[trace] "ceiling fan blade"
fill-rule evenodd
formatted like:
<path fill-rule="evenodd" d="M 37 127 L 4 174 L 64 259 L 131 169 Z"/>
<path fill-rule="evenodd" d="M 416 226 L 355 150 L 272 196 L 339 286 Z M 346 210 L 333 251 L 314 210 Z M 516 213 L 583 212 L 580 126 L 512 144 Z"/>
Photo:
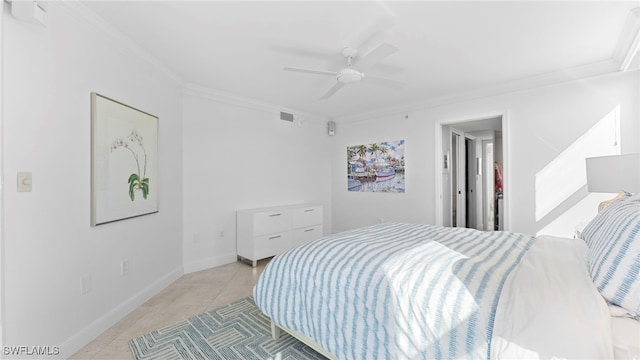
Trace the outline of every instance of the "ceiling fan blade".
<path fill-rule="evenodd" d="M 271 50 L 282 53 L 290 55 L 299 56 L 324 60 L 332 56 L 334 52 L 332 51 L 317 51 L 308 49 L 304 49 L 293 47 L 289 47 L 282 45 L 276 45 L 271 45 Z"/>
<path fill-rule="evenodd" d="M 360 58 L 356 58 L 356 64 L 359 68 L 364 69 L 375 64 L 379 61 L 393 54 L 398 51 L 398 48 L 390 44 L 386 43 L 382 43 L 368 53 L 364 55 Z"/>
<path fill-rule="evenodd" d="M 288 67 L 284 67 L 283 70 L 287 71 L 298 72 L 315 74 L 324 75 L 337 76 L 337 73 L 335 72 L 322 70 L 318 70 L 301 68 Z"/>
<path fill-rule="evenodd" d="M 386 4 L 385 5 L 385 1 L 379 0 L 377 2 L 378 4 L 389 17 L 394 18 L 397 16 L 395 12 Z"/>
<path fill-rule="evenodd" d="M 395 25 L 395 18 L 386 16 L 388 17 L 379 18 L 366 29 L 358 39 L 351 39 L 356 41 L 350 42 L 348 43 L 357 45 L 356 49 L 362 54 L 366 54 L 381 43 L 385 42 L 391 34 L 391 30 Z"/>
<path fill-rule="evenodd" d="M 405 86 L 406 84 L 402 82 L 390 79 L 377 77 L 373 76 L 367 76 L 364 78 L 364 82 L 366 82 L 377 85 L 391 88 L 395 89 L 399 89 Z"/>
<path fill-rule="evenodd" d="M 345 85 L 345 83 L 340 82 L 336 82 L 336 83 L 328 92 L 323 95 L 320 99 L 323 100 L 330 98 L 333 95 Z"/>
<path fill-rule="evenodd" d="M 370 70 L 383 73 L 392 75 L 396 75 L 400 74 L 404 72 L 404 69 L 400 67 L 394 65 L 381 63 L 378 63 L 371 66 Z"/>

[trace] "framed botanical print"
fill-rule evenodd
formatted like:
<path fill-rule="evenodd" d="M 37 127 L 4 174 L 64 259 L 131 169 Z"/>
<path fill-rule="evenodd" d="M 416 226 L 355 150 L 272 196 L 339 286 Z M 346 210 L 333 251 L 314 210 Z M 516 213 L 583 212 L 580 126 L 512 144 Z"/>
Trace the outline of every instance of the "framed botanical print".
<path fill-rule="evenodd" d="M 91 226 L 99 225 L 158 212 L 158 178 L 157 174 L 158 154 L 158 117 L 152 115 L 96 93 L 91 94 Z"/>

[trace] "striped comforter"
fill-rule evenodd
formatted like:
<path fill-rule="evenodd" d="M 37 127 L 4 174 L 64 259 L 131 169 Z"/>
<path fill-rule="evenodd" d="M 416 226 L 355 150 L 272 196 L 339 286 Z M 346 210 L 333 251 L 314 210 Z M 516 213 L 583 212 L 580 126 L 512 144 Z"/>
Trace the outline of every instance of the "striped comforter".
<path fill-rule="evenodd" d="M 278 325 L 305 334 L 339 359 L 490 358 L 490 346 L 494 321 L 502 287 L 534 241 L 533 236 L 504 232 L 482 232 L 470 229 L 448 228 L 414 224 L 382 224 L 336 234 L 302 245 L 274 258 L 265 269 L 254 289 L 254 296 L 257 306 Z"/>

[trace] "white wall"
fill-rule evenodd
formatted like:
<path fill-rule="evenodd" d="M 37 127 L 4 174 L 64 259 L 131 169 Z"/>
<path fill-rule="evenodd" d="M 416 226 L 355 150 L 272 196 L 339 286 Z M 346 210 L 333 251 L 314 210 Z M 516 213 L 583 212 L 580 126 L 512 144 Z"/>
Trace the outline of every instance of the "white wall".
<path fill-rule="evenodd" d="M 433 162 L 434 142 L 428 140 L 434 137 L 434 124 L 410 113 L 407 120 L 404 113 L 393 116 L 369 120 L 359 123 L 337 124 L 337 131 L 332 143 L 332 215 L 333 233 L 380 222 L 433 223 L 434 216 L 433 197 L 435 184 Z M 405 140 L 405 193 L 351 192 L 347 191 L 347 147 L 384 141 L 395 141 Z"/>
<path fill-rule="evenodd" d="M 2 255 L 4 279 L 4 341 L 8 346 L 61 346 L 61 357 L 69 356 L 125 314 L 182 274 L 182 164 L 181 86 L 131 48 L 67 5 L 48 2 L 49 23 L 47 27 L 18 21 L 9 15 L 9 5 L 3 1 L 3 94 L 2 143 L 4 187 L 4 251 Z M 159 117 L 159 213 L 90 228 L 90 94 L 93 90 Z M 16 175 L 20 170 L 33 172 L 33 192 L 17 193 Z M 91 276 L 93 290 L 82 296 L 80 292 L 81 276 Z M 120 261 L 126 258 L 130 263 L 129 275 L 120 277 Z"/>
<path fill-rule="evenodd" d="M 435 122 L 474 119 L 482 115 L 507 113 L 509 125 L 503 136 L 509 136 L 511 169 L 506 169 L 511 190 L 511 205 L 510 230 L 532 234 L 547 233 L 570 237 L 577 222 L 590 219 L 597 212 L 597 203 L 610 195 L 588 194 L 584 185 L 567 196 L 563 194 L 559 204 L 541 217 L 536 215 L 536 206 L 540 209 L 540 200 L 560 196 L 552 191 L 536 190 L 536 176 L 548 165 L 560 161 L 569 161 L 569 165 L 584 170 L 584 158 L 564 159 L 578 141 L 604 117 L 618 106 L 620 110 L 620 153 L 640 152 L 638 97 L 640 99 L 638 71 L 624 74 L 620 73 L 453 104 L 445 105 L 358 122 L 338 123 L 338 131 L 332 146 L 332 178 L 333 230 L 339 231 L 376 223 L 378 220 L 435 223 L 435 149 L 434 140 Z M 346 188 L 345 152 L 347 146 L 380 141 L 406 139 L 406 194 L 368 193 L 349 193 Z M 559 174 L 556 179 L 559 184 L 576 174 Z"/>
<path fill-rule="evenodd" d="M 327 135 L 325 119 L 301 115 L 303 125 L 279 120 L 277 110 L 266 105 L 256 104 L 246 101 L 227 101 L 205 91 L 191 90 L 184 95 L 183 125 L 184 145 L 183 163 L 184 225 L 183 232 L 185 273 L 236 261 L 236 210 L 242 209 L 302 203 L 324 204 L 324 232 L 329 234 L 331 227 L 331 172 L 329 152 L 331 138 Z"/>

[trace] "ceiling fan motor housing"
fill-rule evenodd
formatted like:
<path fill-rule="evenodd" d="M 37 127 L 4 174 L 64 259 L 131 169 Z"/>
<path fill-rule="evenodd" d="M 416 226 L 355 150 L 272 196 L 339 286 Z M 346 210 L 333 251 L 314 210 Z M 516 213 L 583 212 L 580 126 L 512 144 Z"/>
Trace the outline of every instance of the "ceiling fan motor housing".
<path fill-rule="evenodd" d="M 353 58 L 358 54 L 357 49 L 349 47 L 346 47 L 342 49 L 341 53 L 343 57 L 348 58 Z"/>
<path fill-rule="evenodd" d="M 337 72 L 332 71 L 298 68 L 285 67 L 283 70 L 323 75 L 335 76 L 337 83 L 319 99 L 323 100 L 332 96 L 346 84 L 361 82 L 365 77 L 365 73 L 352 68 L 353 61 L 358 55 L 358 49 L 350 47 L 346 47 L 341 50 L 341 55 L 347 59 L 347 67 L 342 69 Z M 398 50 L 395 46 L 384 43 L 382 43 L 366 54 L 362 59 L 368 59 L 370 63 L 375 62 L 392 54 Z M 372 84 L 386 85 L 393 86 L 401 83 L 392 80 L 374 77 L 368 77 Z"/>
<path fill-rule="evenodd" d="M 347 69 L 342 69 L 337 75 L 336 77 L 339 82 L 346 83 L 352 83 L 361 81 L 364 77 L 364 73 L 358 71 L 350 68 L 345 68 Z"/>

